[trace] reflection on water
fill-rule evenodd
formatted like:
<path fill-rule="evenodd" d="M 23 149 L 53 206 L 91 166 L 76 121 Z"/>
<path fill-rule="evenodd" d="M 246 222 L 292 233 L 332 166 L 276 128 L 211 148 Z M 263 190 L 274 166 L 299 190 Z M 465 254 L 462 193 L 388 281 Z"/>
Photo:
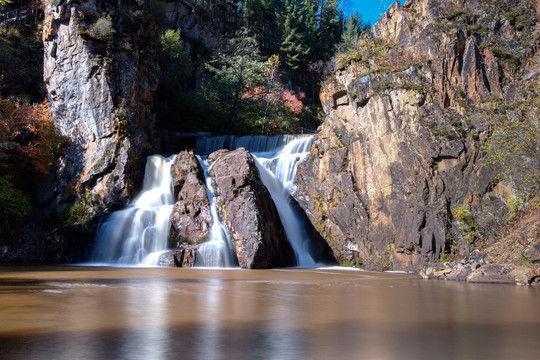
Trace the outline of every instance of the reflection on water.
<path fill-rule="evenodd" d="M 537 359 L 540 352 L 540 289 L 507 285 L 477 285 L 437 281 L 423 281 L 412 275 L 374 273 L 331 269 L 305 270 L 298 269 L 262 271 L 202 269 L 175 269 L 42 267 L 38 268 L 0 268 L 0 359 L 346 359 Z"/>

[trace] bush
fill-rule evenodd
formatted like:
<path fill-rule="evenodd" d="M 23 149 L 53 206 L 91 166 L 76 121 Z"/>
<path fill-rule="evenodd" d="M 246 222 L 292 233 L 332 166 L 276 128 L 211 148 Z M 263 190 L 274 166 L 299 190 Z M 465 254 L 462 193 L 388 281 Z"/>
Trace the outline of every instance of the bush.
<path fill-rule="evenodd" d="M 115 30 L 113 29 L 111 17 L 107 15 L 106 17 L 102 17 L 98 19 L 95 23 L 91 25 L 88 31 L 88 35 L 95 39 L 106 41 L 110 41 L 115 34 Z"/>
<path fill-rule="evenodd" d="M 58 134 L 54 125 L 48 103 L 33 104 L 13 98 L 0 98 L 0 157 L 4 160 L 0 166 L 6 168 L 25 168 L 45 175 L 56 164 L 56 160 L 62 153 L 64 147 L 67 143 L 67 138 Z"/>
<path fill-rule="evenodd" d="M 0 177 L 0 215 L 1 223 L 7 222 L 18 224 L 28 215 L 31 210 L 30 201 L 29 197 L 21 190 L 15 187 L 13 183 L 13 177 L 7 175 Z"/>
<path fill-rule="evenodd" d="M 79 223 L 83 223 L 87 222 L 92 219 L 93 215 L 92 208 L 91 192 L 86 192 L 79 202 L 74 205 L 66 212 L 64 220 L 65 225 L 71 225 Z"/>
<path fill-rule="evenodd" d="M 504 103 L 494 103 L 494 108 L 484 115 L 491 125 L 491 135 L 484 149 L 487 153 L 486 161 L 493 169 L 499 180 L 507 180 L 512 184 L 514 189 L 519 192 L 518 196 L 527 199 L 533 197 L 540 188 L 540 122 L 538 116 L 540 112 L 540 77 L 529 81 L 528 98 L 516 106 L 518 112 L 508 110 Z"/>

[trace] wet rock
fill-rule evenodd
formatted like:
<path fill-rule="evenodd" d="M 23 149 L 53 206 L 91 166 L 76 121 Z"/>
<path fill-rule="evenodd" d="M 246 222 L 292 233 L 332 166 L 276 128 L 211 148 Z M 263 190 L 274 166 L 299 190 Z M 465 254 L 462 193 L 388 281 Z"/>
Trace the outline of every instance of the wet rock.
<path fill-rule="evenodd" d="M 69 225 L 53 230 L 52 235 L 54 242 L 50 245 L 48 249 L 50 253 L 49 258 L 58 263 L 74 263 L 86 261 L 89 259 L 94 242 L 94 237 L 97 223 L 97 219 L 92 220 L 92 221 L 85 223 Z"/>
<path fill-rule="evenodd" d="M 158 263 L 159 266 L 170 267 L 191 267 L 195 266 L 196 257 L 197 253 L 197 246 L 182 245 L 180 249 L 171 250 L 164 253 L 160 256 Z"/>
<path fill-rule="evenodd" d="M 527 285 L 540 286 L 540 266 L 515 266 L 511 272 L 515 279 L 515 283 L 519 285 Z"/>
<path fill-rule="evenodd" d="M 473 272 L 467 277 L 467 281 L 473 283 L 515 283 L 515 277 L 511 274 L 512 268 L 504 265 L 489 264 L 479 268 Z"/>
<path fill-rule="evenodd" d="M 214 182 L 220 215 L 228 227 L 231 233 L 239 263 L 242 268 L 258 269 L 291 266 L 295 264 L 295 255 L 287 239 L 275 206 L 268 191 L 261 181 L 259 173 L 252 156 L 245 149 L 241 148 L 234 151 L 221 151 L 211 154 L 208 159 L 211 164 L 209 174 Z"/>
<path fill-rule="evenodd" d="M 473 269 L 469 266 L 461 266 L 454 269 L 445 275 L 445 279 L 455 281 L 467 281 L 467 277 L 471 274 L 472 270 Z"/>
<path fill-rule="evenodd" d="M 207 240 L 212 223 L 212 219 L 209 201 L 207 196 L 203 170 L 192 152 L 185 151 L 178 154 L 171 168 L 171 173 L 176 201 L 171 216 L 171 227 L 169 239 L 169 248 L 175 248 L 184 243 L 193 244 L 201 243 Z"/>

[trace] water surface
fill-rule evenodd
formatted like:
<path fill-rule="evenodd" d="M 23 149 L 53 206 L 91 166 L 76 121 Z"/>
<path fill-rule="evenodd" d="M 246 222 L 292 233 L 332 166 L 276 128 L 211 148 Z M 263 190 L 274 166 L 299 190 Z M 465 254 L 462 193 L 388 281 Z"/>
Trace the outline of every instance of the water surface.
<path fill-rule="evenodd" d="M 246 270 L 137 268 L 37 267 L 0 268 L 0 359 L 382 359 L 538 359 L 540 352 L 540 289 L 510 285 L 471 284 L 419 279 L 414 275 L 376 273 L 335 269 Z"/>

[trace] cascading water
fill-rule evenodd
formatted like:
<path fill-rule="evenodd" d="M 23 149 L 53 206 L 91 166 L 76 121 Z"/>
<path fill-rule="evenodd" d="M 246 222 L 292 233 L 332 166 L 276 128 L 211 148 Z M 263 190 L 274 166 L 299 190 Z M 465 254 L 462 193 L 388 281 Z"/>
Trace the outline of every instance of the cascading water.
<path fill-rule="evenodd" d="M 196 145 L 196 152 L 200 155 L 207 155 L 217 150 L 224 148 L 232 150 L 242 147 L 251 152 L 261 175 L 262 181 L 269 191 L 275 204 L 288 239 L 295 252 L 298 266 L 306 267 L 315 266 L 316 262 L 309 252 L 310 240 L 302 220 L 293 207 L 291 193 L 298 164 L 307 158 L 310 152 L 313 136 L 297 135 L 278 135 L 276 136 L 246 136 L 238 138 L 231 136 L 224 136 L 199 139 Z"/>
<path fill-rule="evenodd" d="M 199 138 L 196 143 L 195 153 L 201 156 L 206 156 L 215 151 L 222 149 L 234 150 L 241 147 L 252 153 L 273 153 L 293 141 L 301 139 L 311 139 L 312 135 L 282 135 L 266 136 L 262 135 L 254 136 L 247 136 L 237 137 L 230 135 L 224 135 L 222 136 Z"/>
<path fill-rule="evenodd" d="M 291 203 L 291 197 L 295 175 L 299 163 L 306 159 L 310 152 L 312 140 L 312 137 L 304 137 L 290 142 L 280 150 L 273 154 L 265 153 L 253 153 L 255 161 L 260 173 L 262 181 L 269 191 L 275 204 L 288 239 L 295 252 L 298 265 L 306 267 L 315 266 L 316 263 L 309 252 L 310 240 L 304 227 L 302 221 L 298 216 Z"/>
<path fill-rule="evenodd" d="M 210 203 L 213 222 L 210 232 L 209 241 L 199 246 L 195 263 L 197 267 L 232 267 L 238 265 L 227 228 L 220 220 L 217 209 L 212 180 L 208 176 L 208 166 L 204 156 L 223 148 L 234 149 L 243 147 L 252 153 L 264 184 L 268 189 L 275 204 L 287 236 L 295 252 L 298 266 L 310 267 L 317 264 L 309 252 L 310 240 L 302 220 L 294 208 L 291 193 L 298 164 L 308 156 L 311 148 L 312 136 L 278 135 L 280 136 L 248 136 L 237 138 L 233 136 L 226 136 L 199 139 L 196 146 L 197 157 L 204 171 L 208 198 Z M 172 188 L 170 171 L 174 158 L 164 158 L 158 154 L 147 158 L 143 188 L 140 195 L 125 209 L 111 214 L 98 228 L 96 236 L 96 246 L 90 260 L 97 263 L 132 265 L 157 265 L 161 254 L 167 250 L 168 234 L 170 226 L 170 217 L 174 204 L 174 193 Z"/>
<path fill-rule="evenodd" d="M 170 169 L 175 157 L 167 158 L 158 155 L 154 155 L 147 158 L 142 193 L 126 209 L 112 213 L 98 228 L 96 236 L 96 246 L 90 260 L 97 263 L 133 265 L 139 264 L 148 265 L 157 265 L 161 253 L 167 249 L 168 233 L 170 225 L 170 217 L 174 203 L 174 195 L 171 183 Z"/>
<path fill-rule="evenodd" d="M 222 223 L 218 214 L 212 181 L 208 174 L 208 165 L 205 159 L 196 156 L 204 171 L 204 175 L 206 183 L 207 194 L 211 207 L 211 212 L 213 223 L 209 235 L 209 241 L 200 245 L 197 251 L 197 256 L 195 266 L 200 267 L 228 267 L 239 266 L 235 257 L 230 237 L 226 226 Z"/>

